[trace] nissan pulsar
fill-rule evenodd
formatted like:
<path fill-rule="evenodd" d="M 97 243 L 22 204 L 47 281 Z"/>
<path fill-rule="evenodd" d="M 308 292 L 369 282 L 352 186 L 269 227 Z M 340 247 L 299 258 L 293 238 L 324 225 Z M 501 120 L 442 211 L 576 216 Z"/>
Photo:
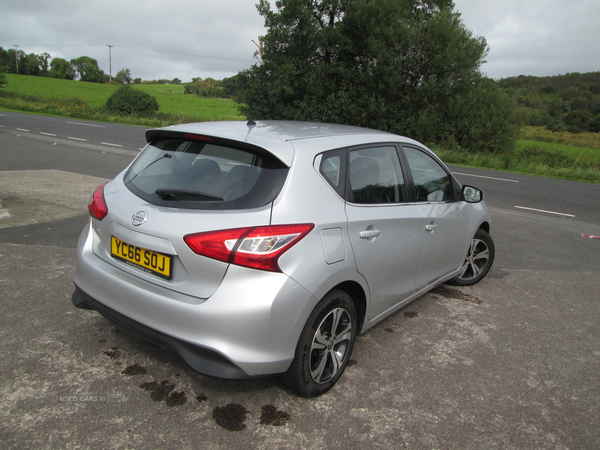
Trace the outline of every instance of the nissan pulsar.
<path fill-rule="evenodd" d="M 486 276 L 494 260 L 494 244 L 490 234 L 490 215 L 478 188 L 460 185 L 449 170 L 433 152 L 415 140 L 390 133 L 342 125 L 281 121 L 191 123 L 146 131 L 147 145 L 120 175 L 94 190 L 89 203 L 90 220 L 79 238 L 73 302 L 78 308 L 94 309 L 118 326 L 134 332 L 144 339 L 176 351 L 194 371 L 231 380 L 280 374 L 284 385 L 301 396 L 314 397 L 327 391 L 338 381 L 348 363 L 356 337 L 439 284 L 447 282 L 464 286 L 475 284 Z"/>

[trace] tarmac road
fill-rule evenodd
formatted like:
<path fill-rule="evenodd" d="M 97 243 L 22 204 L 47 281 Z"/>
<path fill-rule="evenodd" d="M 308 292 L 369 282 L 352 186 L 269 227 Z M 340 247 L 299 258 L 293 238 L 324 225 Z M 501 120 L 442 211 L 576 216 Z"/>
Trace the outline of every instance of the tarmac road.
<path fill-rule="evenodd" d="M 77 236 L 87 219 L 86 204 L 92 188 L 121 171 L 137 151 L 136 144 L 115 148 L 101 144 L 109 139 L 84 142 L 46 136 L 27 137 L 10 127 L 0 128 L 0 197 L 10 217 L 0 218 L 0 407 L 0 448 L 290 448 L 324 449 L 427 448 L 478 449 L 543 448 L 600 448 L 600 281 L 600 239 L 583 238 L 582 234 L 600 236 L 600 215 L 598 186 L 453 167 L 462 182 L 484 188 L 493 216 L 492 234 L 498 247 L 495 268 L 485 280 L 473 288 L 440 287 L 410 305 L 358 338 L 350 365 L 335 389 L 317 399 L 301 399 L 287 392 L 276 379 L 228 381 L 201 376 L 190 369 L 176 356 L 119 332 L 95 312 L 76 310 L 70 302 Z M 591 208 L 562 200 L 574 194 L 590 199 Z M 530 207 L 544 212 L 520 209 L 514 206 Z M 555 202 L 543 203 L 549 195 Z"/>

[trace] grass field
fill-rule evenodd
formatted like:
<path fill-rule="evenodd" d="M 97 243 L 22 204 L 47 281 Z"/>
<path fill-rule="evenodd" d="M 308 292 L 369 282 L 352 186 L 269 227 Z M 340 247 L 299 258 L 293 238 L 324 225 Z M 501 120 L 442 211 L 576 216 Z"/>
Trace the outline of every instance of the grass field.
<path fill-rule="evenodd" d="M 526 126 L 521 129 L 521 134 L 523 139 L 556 144 L 560 144 L 564 146 L 570 146 L 587 148 L 600 149 L 600 133 L 586 132 L 577 133 L 561 132 L 553 132 L 543 127 L 538 127 Z"/>
<path fill-rule="evenodd" d="M 3 89 L 3 91 L 49 99 L 62 99 L 77 98 L 84 102 L 91 107 L 99 108 L 103 106 L 108 98 L 118 87 L 117 85 L 101 84 L 41 77 L 7 74 L 7 84 Z M 229 99 L 223 99 L 201 98 L 195 95 L 183 94 L 184 85 L 132 85 L 133 88 L 146 92 L 155 97 L 159 104 L 160 112 L 170 114 L 195 117 L 199 121 L 224 120 L 244 120 L 244 117 L 239 115 L 236 103 Z"/>
<path fill-rule="evenodd" d="M 528 140 L 517 140 L 517 150 L 534 146 L 549 152 L 559 152 L 568 157 L 574 161 L 581 162 L 584 164 L 588 163 L 598 165 L 600 165 L 600 149 L 596 148 L 590 148 L 559 144 L 548 142 Z"/>

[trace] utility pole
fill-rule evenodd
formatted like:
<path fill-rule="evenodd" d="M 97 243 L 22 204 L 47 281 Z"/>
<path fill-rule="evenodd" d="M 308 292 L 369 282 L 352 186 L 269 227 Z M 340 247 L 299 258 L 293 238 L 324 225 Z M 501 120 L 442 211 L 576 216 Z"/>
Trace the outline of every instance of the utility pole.
<path fill-rule="evenodd" d="M 108 45 L 107 43 L 107 47 L 109 47 L 109 82 L 112 82 L 112 59 L 111 57 L 112 47 L 114 47 L 114 45 Z"/>
<path fill-rule="evenodd" d="M 15 48 L 15 54 L 16 70 L 17 75 L 18 73 L 18 48 L 20 45 L 13 44 L 13 45 Z"/>

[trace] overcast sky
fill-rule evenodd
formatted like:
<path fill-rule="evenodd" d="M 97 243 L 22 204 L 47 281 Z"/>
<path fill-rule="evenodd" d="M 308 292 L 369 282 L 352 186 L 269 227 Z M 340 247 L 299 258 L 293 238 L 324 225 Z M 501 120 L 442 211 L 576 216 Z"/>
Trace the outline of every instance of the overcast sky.
<path fill-rule="evenodd" d="M 0 0 L 2 23 L 0 30 L 0 46 L 7 49 L 19 44 L 18 49 L 28 53 L 48 53 L 53 57 L 61 57 L 69 60 L 84 55 L 97 59 L 102 70 L 109 73 L 109 44 L 112 45 L 112 74 L 123 68 L 129 68 L 133 78 L 139 77 L 145 80 L 178 78 L 185 82 L 194 77 L 221 79 L 232 76 L 256 62 L 252 57 L 257 47 L 251 42 L 267 32 L 255 7 L 256 0 L 220 0 L 216 1 L 180 0 L 106 0 L 100 1 L 78 0 Z M 455 0 L 456 9 L 469 29 L 486 39 L 491 49 L 481 70 L 490 77 L 497 78 L 521 75 L 541 76 L 600 71 L 600 0 Z"/>

